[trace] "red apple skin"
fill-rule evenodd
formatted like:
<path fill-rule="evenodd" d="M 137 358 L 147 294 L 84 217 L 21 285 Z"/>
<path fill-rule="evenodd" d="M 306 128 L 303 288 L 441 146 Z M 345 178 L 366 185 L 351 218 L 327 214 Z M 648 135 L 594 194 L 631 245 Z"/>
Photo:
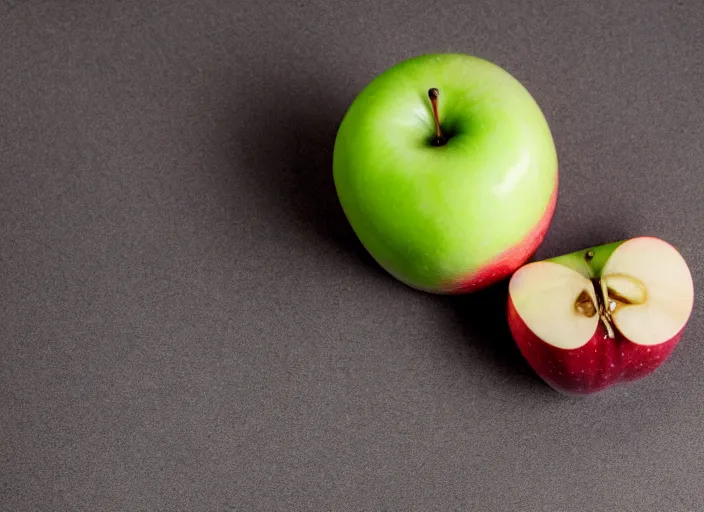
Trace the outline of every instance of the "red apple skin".
<path fill-rule="evenodd" d="M 533 228 L 519 243 L 503 252 L 480 269 L 449 284 L 446 293 L 453 295 L 469 293 L 485 288 L 509 277 L 533 255 L 544 239 L 550 225 L 556 206 L 558 190 L 557 180 L 551 196 L 542 216 Z"/>
<path fill-rule="evenodd" d="M 681 338 L 684 328 L 671 339 L 657 345 L 645 346 L 632 343 L 615 330 L 615 339 L 609 339 L 601 322 L 592 338 L 583 346 L 573 350 L 568 350 L 555 347 L 543 341 L 530 330 L 518 313 L 510 297 L 508 301 L 508 321 L 512 335 L 525 359 L 541 378 L 558 391 L 574 394 L 589 394 L 597 392 L 619 383 L 637 380 L 649 375 L 668 358 Z"/>

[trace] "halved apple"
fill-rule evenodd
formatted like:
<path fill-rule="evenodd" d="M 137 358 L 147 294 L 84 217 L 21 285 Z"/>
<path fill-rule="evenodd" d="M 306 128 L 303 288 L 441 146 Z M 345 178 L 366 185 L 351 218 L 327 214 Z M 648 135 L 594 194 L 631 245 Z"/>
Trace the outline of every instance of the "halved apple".
<path fill-rule="evenodd" d="M 681 336 L 692 310 L 694 298 L 692 278 L 687 264 L 677 250 L 665 241 L 651 237 L 641 237 L 587 249 L 546 261 L 531 263 L 519 269 L 513 276 L 509 285 L 508 320 L 513 337 L 526 360 L 547 383 L 559 391 L 583 394 L 596 392 L 617 383 L 639 379 L 649 374 L 668 358 Z"/>

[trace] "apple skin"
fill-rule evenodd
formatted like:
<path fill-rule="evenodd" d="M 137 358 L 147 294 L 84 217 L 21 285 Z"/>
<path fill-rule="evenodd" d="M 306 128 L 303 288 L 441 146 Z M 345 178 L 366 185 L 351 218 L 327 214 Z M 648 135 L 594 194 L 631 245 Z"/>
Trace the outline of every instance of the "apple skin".
<path fill-rule="evenodd" d="M 413 288 L 436 293 L 464 293 L 477 290 L 508 276 L 530 257 L 543 239 L 554 210 L 558 187 L 556 150 L 547 121 L 531 94 L 507 71 L 480 58 L 456 54 L 441 54 L 416 57 L 397 64 L 377 77 L 355 98 L 340 126 L 334 147 L 333 172 L 337 193 L 345 215 L 364 247 L 387 272 Z M 438 110 L 440 122 L 449 141 L 441 147 L 431 145 L 435 127 L 428 95 L 429 88 L 439 88 Z"/>
<path fill-rule="evenodd" d="M 511 333 L 522 355 L 538 375 L 555 390 L 565 393 L 583 395 L 595 393 L 617 384 L 638 380 L 650 374 L 666 361 L 680 340 L 685 327 L 672 338 L 657 345 L 645 346 L 630 342 L 615 328 L 615 338 L 609 338 L 601 321 L 594 335 L 586 344 L 576 349 L 570 350 L 559 348 L 544 342 L 530 330 L 518 313 L 509 294 L 507 316 Z M 593 274 L 600 275 L 605 264 L 616 248 L 626 241 L 620 241 L 589 248 L 546 260 L 563 265 L 589 277 L 589 272 L 584 262 L 584 254 L 590 250 L 595 255 L 590 262 Z"/>
<path fill-rule="evenodd" d="M 525 263 L 535 252 L 546 236 L 556 206 L 558 185 L 556 185 L 550 200 L 540 220 L 521 242 L 507 250 L 478 270 L 444 287 L 448 294 L 461 294 L 476 291 L 508 278 L 514 271 Z"/>
<path fill-rule="evenodd" d="M 616 330 L 614 339 L 609 338 L 601 322 L 592 338 L 583 346 L 573 350 L 566 350 L 547 344 L 535 335 L 522 320 L 509 297 L 508 312 L 508 320 L 511 332 L 523 356 L 538 375 L 553 388 L 561 392 L 573 394 L 589 394 L 601 391 L 618 383 L 637 380 L 650 374 L 668 358 L 681 338 L 682 331 L 666 342 L 653 346 L 643 346 L 630 342 Z"/>

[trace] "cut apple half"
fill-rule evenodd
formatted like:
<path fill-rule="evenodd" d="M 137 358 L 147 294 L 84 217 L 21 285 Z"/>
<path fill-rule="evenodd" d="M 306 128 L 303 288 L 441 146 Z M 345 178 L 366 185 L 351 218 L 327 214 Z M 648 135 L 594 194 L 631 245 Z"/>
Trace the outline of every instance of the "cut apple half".
<path fill-rule="evenodd" d="M 620 285 L 622 291 L 626 291 L 636 298 L 642 298 L 631 303 L 625 302 L 617 302 L 618 306 L 612 313 L 614 325 L 628 341 L 642 345 L 655 345 L 669 340 L 683 329 L 692 311 L 694 297 L 692 277 L 685 261 L 676 249 L 660 239 L 643 237 L 629 240 L 618 247 L 607 261 L 602 271 L 602 281 Z"/>
<path fill-rule="evenodd" d="M 582 347 L 594 337 L 601 322 L 608 338 L 624 338 L 633 343 L 644 346 L 652 346 L 669 341 L 682 331 L 692 311 L 694 297 L 692 277 L 685 261 L 676 249 L 664 241 L 649 237 L 633 238 L 617 246 L 598 273 L 591 268 L 591 260 L 594 256 L 593 250 L 584 251 L 582 257 L 592 279 L 574 269 L 556 262 L 546 261 L 528 264 L 515 273 L 509 284 L 509 294 L 512 306 L 530 331 L 542 341 L 557 348 L 570 350 Z"/>
<path fill-rule="evenodd" d="M 596 309 L 597 299 L 592 282 L 581 274 L 560 264 L 546 261 L 529 264 L 518 270 L 509 283 L 509 295 L 516 310 L 527 326 L 538 338 L 556 347 L 566 349 L 575 349 L 587 343 L 592 337 L 597 329 L 599 318 Z"/>

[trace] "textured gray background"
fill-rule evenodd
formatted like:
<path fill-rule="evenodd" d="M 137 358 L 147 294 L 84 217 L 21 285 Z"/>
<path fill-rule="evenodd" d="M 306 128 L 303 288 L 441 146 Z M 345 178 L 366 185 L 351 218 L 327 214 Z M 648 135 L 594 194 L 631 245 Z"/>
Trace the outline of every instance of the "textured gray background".
<path fill-rule="evenodd" d="M 701 1 L 519 2 L 513 0 L 252 2 L 219 0 L 38 2 L 17 0 L 0 4 L 0 510 L 7 511 L 453 510 L 500 511 L 704 511 L 704 313 L 697 307 L 683 342 L 666 365 L 648 380 L 583 400 L 559 396 L 537 380 L 512 345 L 503 317 L 504 286 L 470 298 L 444 298 L 412 291 L 388 277 L 365 257 L 338 208 L 331 179 L 331 152 L 337 125 L 354 96 L 374 75 L 401 59 L 431 51 L 469 52 L 493 60 L 517 76 L 536 96 L 553 128 L 561 164 L 560 197 L 554 223 L 537 257 L 546 257 L 629 236 L 647 234 L 663 237 L 677 246 L 690 263 L 701 303 L 704 241 L 704 7 Z"/>

